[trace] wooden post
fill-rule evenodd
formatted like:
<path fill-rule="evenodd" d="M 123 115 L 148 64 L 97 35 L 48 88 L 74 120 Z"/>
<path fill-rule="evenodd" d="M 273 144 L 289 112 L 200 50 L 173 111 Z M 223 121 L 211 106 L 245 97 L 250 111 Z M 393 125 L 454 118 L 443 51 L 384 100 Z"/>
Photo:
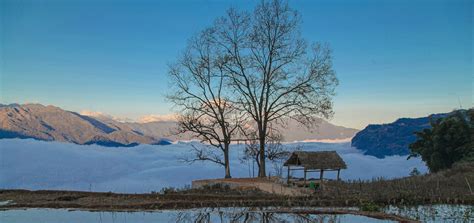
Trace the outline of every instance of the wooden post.
<path fill-rule="evenodd" d="M 287 178 L 287 184 L 291 183 L 290 182 L 290 165 L 288 165 L 288 169 Z"/>
<path fill-rule="evenodd" d="M 337 175 L 337 179 L 339 182 L 340 178 L 340 169 L 338 169 Z"/>
<path fill-rule="evenodd" d="M 306 174 L 307 172 L 305 167 L 304 170 L 304 185 L 302 186 L 306 187 Z"/>

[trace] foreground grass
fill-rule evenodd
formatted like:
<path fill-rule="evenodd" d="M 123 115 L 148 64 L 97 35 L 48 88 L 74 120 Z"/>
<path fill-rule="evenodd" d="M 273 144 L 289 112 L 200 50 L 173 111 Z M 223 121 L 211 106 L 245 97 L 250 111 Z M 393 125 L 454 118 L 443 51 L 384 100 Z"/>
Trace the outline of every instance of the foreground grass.
<path fill-rule="evenodd" d="M 474 204 L 474 163 L 464 163 L 456 165 L 451 169 L 431 174 L 390 180 L 376 179 L 369 181 L 328 182 L 324 189 L 324 193 L 314 195 L 313 197 L 322 199 L 331 197 L 335 199 L 340 199 L 337 203 L 350 203 L 354 204 L 368 202 L 380 205 L 410 205 L 433 204 Z"/>

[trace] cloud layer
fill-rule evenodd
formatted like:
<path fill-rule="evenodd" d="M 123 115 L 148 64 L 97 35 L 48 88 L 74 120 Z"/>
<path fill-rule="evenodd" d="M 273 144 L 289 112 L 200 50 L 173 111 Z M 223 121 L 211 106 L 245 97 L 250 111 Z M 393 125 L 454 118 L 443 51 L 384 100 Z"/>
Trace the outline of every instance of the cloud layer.
<path fill-rule="evenodd" d="M 177 119 L 177 115 L 175 114 L 157 115 L 152 115 L 154 114 L 150 115 L 141 116 L 138 120 L 139 123 L 146 123 L 158 121 L 176 121 Z"/>
<path fill-rule="evenodd" d="M 192 180 L 207 178 L 219 178 L 224 176 L 222 167 L 209 163 L 195 163 L 190 165 L 179 161 L 179 158 L 190 154 L 190 143 L 181 143 L 165 146 L 142 145 L 131 148 L 111 148 L 94 145 L 79 145 L 56 142 L 46 142 L 33 140 L 3 139 L 0 142 L 0 188 L 45 189 L 61 189 L 70 190 L 127 192 L 131 193 L 157 191 L 164 187 L 182 187 L 186 185 L 190 185 Z M 423 173 L 428 170 L 422 161 L 418 159 L 406 160 L 406 156 L 393 156 L 382 159 L 364 155 L 355 149 L 350 147 L 350 143 L 294 143 L 284 145 L 293 148 L 300 145 L 304 150 L 316 151 L 321 150 L 336 150 L 348 165 L 348 169 L 341 172 L 341 178 L 346 179 L 369 179 L 377 177 L 393 178 L 407 176 L 411 170 L 415 167 Z M 241 163 L 238 158 L 242 155 L 242 145 L 233 145 L 231 149 L 231 169 L 233 177 L 249 177 L 252 173 L 252 163 Z M 335 173 L 327 173 L 326 177 L 335 177 Z M 274 169 L 269 165 L 270 171 L 275 174 Z M 197 145 L 201 144 L 193 142 Z"/>

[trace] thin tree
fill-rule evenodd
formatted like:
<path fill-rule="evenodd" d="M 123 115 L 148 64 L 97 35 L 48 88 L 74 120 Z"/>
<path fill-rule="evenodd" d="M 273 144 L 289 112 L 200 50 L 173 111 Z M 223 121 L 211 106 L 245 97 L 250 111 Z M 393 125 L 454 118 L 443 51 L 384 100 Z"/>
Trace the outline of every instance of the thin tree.
<path fill-rule="evenodd" d="M 266 177 L 265 161 L 266 157 L 265 148 L 269 128 L 271 124 L 283 123 L 290 118 L 309 128 L 316 126 L 318 118 L 328 118 L 332 116 L 332 97 L 338 81 L 332 68 L 331 52 L 328 46 L 317 43 L 310 45 L 301 36 L 299 29 L 301 19 L 297 12 L 289 7 L 287 1 L 275 0 L 263 0 L 252 13 L 239 11 L 232 9 L 228 10 L 226 15 L 216 20 L 211 33 L 212 43 L 219 49 L 215 51 L 223 61 L 223 68 L 229 77 L 229 84 L 234 90 L 238 97 L 232 102 L 237 106 L 253 121 L 257 131 L 257 137 L 259 141 L 259 177 Z"/>
<path fill-rule="evenodd" d="M 266 158 L 274 164 L 279 163 L 284 159 L 288 158 L 290 154 L 291 149 L 283 147 L 282 143 L 284 139 L 282 135 L 272 128 L 268 135 L 267 134 L 266 148 L 265 152 Z M 260 169 L 261 163 L 260 165 L 259 141 L 257 137 L 257 132 L 250 128 L 246 128 L 242 134 L 245 138 L 245 147 L 241 159 L 241 163 L 251 161 L 252 164 L 257 164 L 257 168 Z M 278 174 L 279 170 L 275 169 L 276 174 Z M 252 171 L 253 174 L 253 168 Z"/>
<path fill-rule="evenodd" d="M 173 92 L 166 97 L 178 108 L 178 133 L 190 133 L 204 143 L 204 147 L 193 146 L 194 151 L 193 158 L 185 158 L 184 160 L 188 162 L 203 161 L 209 161 L 224 166 L 225 170 L 225 178 L 231 178 L 229 159 L 229 149 L 232 138 L 237 132 L 240 126 L 240 112 L 230 103 L 229 94 L 225 87 L 226 77 L 223 66 L 223 60 L 216 56 L 215 48 L 210 40 L 210 30 L 205 30 L 198 35 L 190 39 L 187 47 L 184 53 L 175 64 L 171 65 L 169 71 Z M 221 151 L 216 153 L 215 149 Z M 215 150 L 208 150 L 209 147 Z"/>

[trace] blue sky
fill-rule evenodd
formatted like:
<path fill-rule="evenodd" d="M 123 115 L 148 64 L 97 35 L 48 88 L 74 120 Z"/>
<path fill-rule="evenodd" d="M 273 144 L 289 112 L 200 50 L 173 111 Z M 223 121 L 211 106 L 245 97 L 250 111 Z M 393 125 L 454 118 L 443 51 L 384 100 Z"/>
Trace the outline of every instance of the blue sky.
<path fill-rule="evenodd" d="M 164 96 L 170 86 L 167 77 L 167 64 L 171 63 L 184 48 L 188 38 L 209 25 L 230 6 L 250 10 L 259 1 L 226 1 L 222 0 L 204 1 L 135 1 L 77 0 L 21 1 L 1 0 L 0 57 L 0 103 L 21 103 L 34 102 L 54 105 L 73 111 L 98 111 L 121 117 L 137 118 L 149 114 L 166 114 L 172 112 L 170 104 L 165 101 Z M 349 127 L 362 128 L 367 124 L 391 122 L 399 117 L 416 117 L 438 112 L 447 112 L 459 107 L 460 102 L 465 107 L 473 107 L 473 70 L 472 1 L 434 1 L 406 0 L 336 1 L 294 0 L 289 3 L 300 12 L 303 22 L 301 29 L 303 36 L 310 41 L 320 41 L 329 43 L 334 53 L 334 68 L 340 81 L 334 101 L 336 114 L 331 122 Z"/>

